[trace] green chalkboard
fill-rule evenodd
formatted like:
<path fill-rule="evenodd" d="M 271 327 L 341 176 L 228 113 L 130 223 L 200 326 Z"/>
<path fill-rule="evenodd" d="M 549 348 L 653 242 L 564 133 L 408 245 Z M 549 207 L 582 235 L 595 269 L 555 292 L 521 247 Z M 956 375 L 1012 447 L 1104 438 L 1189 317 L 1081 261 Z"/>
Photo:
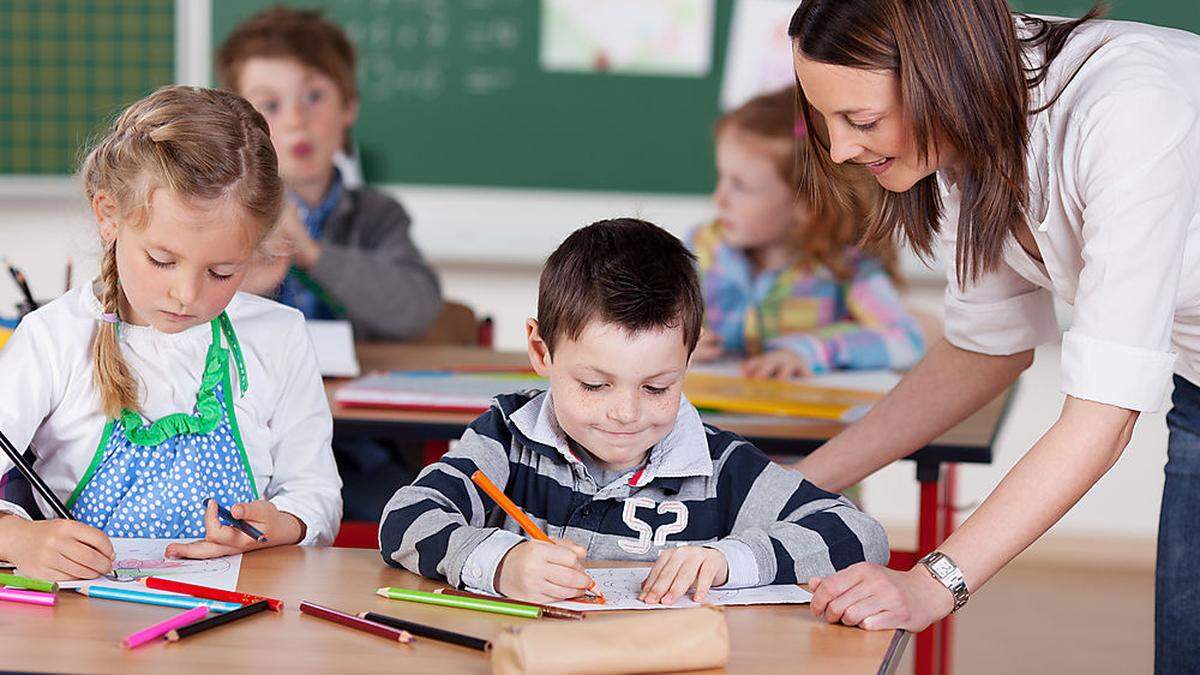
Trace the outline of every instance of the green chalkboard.
<path fill-rule="evenodd" d="M 545 0 L 327 0 L 294 4 L 324 7 L 329 17 L 345 26 L 360 48 L 363 103 L 355 135 L 362 152 L 365 173 L 371 182 L 705 193 L 713 184 L 711 127 L 716 115 L 734 0 L 716 0 L 710 69 L 701 77 L 651 76 L 551 72 L 542 67 L 539 50 Z M 1110 16 L 1200 31 L 1200 0 L 1117 0 Z M 214 47 L 220 44 L 239 21 L 279 0 L 213 0 L 212 14 Z M 1075 0 L 1013 0 L 1013 9 L 1068 15 L 1085 13 L 1091 3 Z"/>
<path fill-rule="evenodd" d="M 359 78 L 364 98 L 355 134 L 369 181 L 377 182 L 623 190 L 695 193 L 710 190 L 713 180 L 710 128 L 717 113 L 722 58 L 731 10 L 731 0 L 717 2 L 712 65 L 703 77 L 643 76 L 546 72 L 539 64 L 539 0 L 332 0 L 294 5 L 326 7 L 326 15 L 345 26 L 360 48 Z M 278 0 L 215 0 L 212 10 L 214 47 L 220 44 L 237 22 Z"/>
<path fill-rule="evenodd" d="M 19 175 L 69 174 L 75 170 L 83 148 L 123 106 L 174 79 L 174 0 L 0 0 L 0 174 Z"/>

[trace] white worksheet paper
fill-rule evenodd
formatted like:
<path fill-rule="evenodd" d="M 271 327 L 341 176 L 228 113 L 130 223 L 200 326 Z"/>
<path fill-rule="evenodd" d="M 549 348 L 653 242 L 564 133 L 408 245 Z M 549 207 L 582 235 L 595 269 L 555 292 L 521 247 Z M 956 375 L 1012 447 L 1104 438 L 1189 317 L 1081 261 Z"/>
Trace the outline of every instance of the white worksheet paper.
<path fill-rule="evenodd" d="M 704 603 L 698 603 L 692 600 L 690 594 L 670 605 L 644 603 L 637 599 L 643 581 L 649 572 L 648 566 L 627 568 L 589 568 L 588 573 L 594 579 L 605 598 L 605 604 L 596 604 L 565 601 L 550 604 L 561 608 L 584 611 L 679 609 L 708 605 L 729 606 L 787 604 L 805 604 L 811 601 L 812 594 L 797 585 L 771 585 L 752 588 L 724 590 L 716 589 L 710 591 Z"/>
<path fill-rule="evenodd" d="M 171 543 L 188 543 L 196 539 L 158 539 L 114 538 L 112 542 L 116 556 L 114 572 L 121 581 L 114 581 L 104 578 L 64 582 L 59 583 L 60 588 L 72 589 L 93 585 L 110 586 L 139 589 L 144 587 L 134 582 L 138 579 L 150 576 L 162 577 L 188 583 L 226 590 L 237 590 L 242 554 L 202 560 L 170 559 L 165 558 L 165 549 Z"/>

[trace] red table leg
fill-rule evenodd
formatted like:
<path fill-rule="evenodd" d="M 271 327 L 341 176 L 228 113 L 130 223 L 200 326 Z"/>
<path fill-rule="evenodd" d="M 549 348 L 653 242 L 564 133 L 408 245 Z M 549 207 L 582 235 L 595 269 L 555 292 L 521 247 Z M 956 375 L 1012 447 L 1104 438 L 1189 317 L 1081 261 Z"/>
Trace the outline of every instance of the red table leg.
<path fill-rule="evenodd" d="M 956 480 L 957 466 L 949 463 L 944 469 L 942 484 L 941 507 L 941 532 L 939 538 L 939 543 L 949 537 L 956 525 L 955 519 L 956 497 Z M 952 675 L 953 628 L 954 618 L 950 616 L 941 621 L 940 650 L 940 675 Z"/>
<path fill-rule="evenodd" d="M 916 555 L 918 559 L 937 547 L 941 530 L 939 500 L 941 490 L 939 465 L 917 465 L 917 476 L 920 487 L 920 496 L 918 522 L 918 542 Z M 940 624 L 935 624 L 916 635 L 914 675 L 939 675 L 935 661 L 940 635 Z"/>

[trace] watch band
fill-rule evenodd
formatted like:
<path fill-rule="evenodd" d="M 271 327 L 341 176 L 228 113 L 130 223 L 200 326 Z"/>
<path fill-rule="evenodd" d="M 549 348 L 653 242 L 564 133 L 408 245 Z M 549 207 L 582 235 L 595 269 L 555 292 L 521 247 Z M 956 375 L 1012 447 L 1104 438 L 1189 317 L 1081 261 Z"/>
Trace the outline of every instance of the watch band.
<path fill-rule="evenodd" d="M 962 571 L 952 559 L 938 551 L 934 551 L 921 558 L 919 562 L 928 570 L 932 577 L 947 588 L 952 594 L 954 598 L 954 606 L 951 613 L 956 612 L 967 603 L 970 595 Z"/>

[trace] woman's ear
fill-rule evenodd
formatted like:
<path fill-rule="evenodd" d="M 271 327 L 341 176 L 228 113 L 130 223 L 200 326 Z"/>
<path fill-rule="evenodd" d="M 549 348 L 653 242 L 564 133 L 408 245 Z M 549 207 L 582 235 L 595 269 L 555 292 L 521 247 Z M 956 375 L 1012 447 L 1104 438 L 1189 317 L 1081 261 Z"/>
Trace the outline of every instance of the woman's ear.
<path fill-rule="evenodd" d="M 549 377 L 549 370 L 552 360 L 549 347 L 540 334 L 539 325 L 536 319 L 529 317 L 526 321 L 527 349 L 531 365 L 538 376 Z"/>
<path fill-rule="evenodd" d="M 91 201 L 91 207 L 94 215 L 99 225 L 100 235 L 104 243 L 111 243 L 116 239 L 119 228 L 118 221 L 119 208 L 115 200 L 106 192 L 102 190 L 96 192 Z"/>

